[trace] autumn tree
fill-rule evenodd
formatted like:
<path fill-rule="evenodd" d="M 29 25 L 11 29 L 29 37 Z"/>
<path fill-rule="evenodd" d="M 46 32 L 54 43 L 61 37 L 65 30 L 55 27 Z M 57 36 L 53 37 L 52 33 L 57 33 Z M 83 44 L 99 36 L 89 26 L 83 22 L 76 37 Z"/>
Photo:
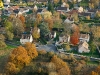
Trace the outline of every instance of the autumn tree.
<path fill-rule="evenodd" d="M 25 66 L 30 63 L 30 57 L 29 57 L 27 52 L 24 47 L 20 46 L 16 48 L 15 48 L 10 55 L 8 59 L 8 64 L 10 62 L 14 64 L 16 68 L 18 68 L 20 70 Z M 9 69 L 7 70 L 10 70 L 10 66 Z M 8 68 L 8 67 L 7 66 L 7 68 Z"/>
<path fill-rule="evenodd" d="M 52 16 L 52 13 L 49 11 L 45 11 L 42 15 L 44 19 L 49 18 L 53 17 Z"/>
<path fill-rule="evenodd" d="M 100 18 L 100 11 L 97 11 L 95 16 L 97 17 L 95 18 Z"/>
<path fill-rule="evenodd" d="M 2 47 L 6 47 L 7 46 L 4 41 L 5 41 L 5 38 L 3 34 L 0 34 L 0 49 Z"/>
<path fill-rule="evenodd" d="M 74 32 L 78 34 L 80 33 L 78 25 L 74 24 L 72 24 L 71 29 L 74 34 Z"/>
<path fill-rule="evenodd" d="M 99 75 L 99 74 L 93 71 L 88 75 Z"/>
<path fill-rule="evenodd" d="M 13 28 L 14 32 L 17 36 L 21 35 L 24 31 L 25 30 L 21 21 L 19 18 L 15 18 L 15 16 L 12 21 L 13 24 Z"/>
<path fill-rule="evenodd" d="M 48 24 L 50 30 L 52 30 L 53 26 L 53 20 L 49 18 L 45 19 L 45 20 Z"/>
<path fill-rule="evenodd" d="M 6 74 L 8 75 L 12 75 L 16 74 L 20 71 L 18 67 L 17 69 L 16 66 L 14 63 L 10 62 L 9 61 L 6 65 Z"/>
<path fill-rule="evenodd" d="M 92 71 L 91 71 L 89 75 L 99 75 L 100 73 L 100 66 L 98 66 Z"/>
<path fill-rule="evenodd" d="M 78 26 L 80 31 L 83 31 L 83 24 L 81 23 L 80 22 Z"/>
<path fill-rule="evenodd" d="M 27 42 L 25 45 L 25 49 L 27 50 L 28 56 L 30 56 L 31 59 L 33 59 L 37 57 L 38 55 L 38 51 L 37 53 L 36 46 L 34 44 Z"/>
<path fill-rule="evenodd" d="M 36 18 L 37 25 L 42 21 L 42 17 L 39 13 L 38 15 L 37 13 Z"/>
<path fill-rule="evenodd" d="M 71 49 L 69 44 L 66 44 L 65 47 L 66 50 L 69 51 Z"/>
<path fill-rule="evenodd" d="M 25 26 L 25 17 L 23 15 L 19 15 L 19 19 L 20 19 L 23 25 L 24 28 Z"/>
<path fill-rule="evenodd" d="M 100 27 L 98 26 L 92 26 L 91 29 L 92 32 L 95 39 L 96 39 L 100 38 Z"/>
<path fill-rule="evenodd" d="M 78 22 L 79 21 L 78 14 L 79 13 L 74 12 L 72 16 L 75 22 Z"/>
<path fill-rule="evenodd" d="M 57 28 L 59 30 L 61 28 L 63 28 L 62 20 L 60 19 L 58 20 L 54 20 L 54 23 L 53 28 Z"/>
<path fill-rule="evenodd" d="M 59 58 L 55 55 L 51 58 L 51 62 L 54 63 L 55 67 L 56 65 L 56 70 L 58 73 L 58 75 L 70 75 L 70 70 L 66 62 L 65 62 Z"/>
<path fill-rule="evenodd" d="M 70 41 L 73 45 L 77 45 L 79 41 L 79 37 L 77 33 L 75 31 L 71 36 Z"/>

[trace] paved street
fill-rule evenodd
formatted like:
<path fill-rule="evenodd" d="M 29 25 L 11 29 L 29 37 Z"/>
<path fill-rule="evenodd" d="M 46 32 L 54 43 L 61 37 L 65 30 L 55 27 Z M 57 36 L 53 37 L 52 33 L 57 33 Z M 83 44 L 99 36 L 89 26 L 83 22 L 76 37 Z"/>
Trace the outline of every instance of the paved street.
<path fill-rule="evenodd" d="M 56 47 L 52 44 L 50 45 L 38 45 L 40 46 L 36 49 L 41 50 L 46 50 L 48 53 L 50 51 L 57 52 L 57 51 Z"/>

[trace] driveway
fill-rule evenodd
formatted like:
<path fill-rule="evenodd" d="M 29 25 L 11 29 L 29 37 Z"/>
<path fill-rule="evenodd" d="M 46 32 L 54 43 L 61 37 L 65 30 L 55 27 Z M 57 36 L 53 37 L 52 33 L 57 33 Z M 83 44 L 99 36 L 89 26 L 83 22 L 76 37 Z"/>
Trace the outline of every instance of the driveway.
<path fill-rule="evenodd" d="M 57 51 L 56 47 L 52 44 L 50 45 L 38 45 L 40 46 L 36 49 L 41 50 L 46 50 L 48 53 L 50 51 L 57 52 Z"/>

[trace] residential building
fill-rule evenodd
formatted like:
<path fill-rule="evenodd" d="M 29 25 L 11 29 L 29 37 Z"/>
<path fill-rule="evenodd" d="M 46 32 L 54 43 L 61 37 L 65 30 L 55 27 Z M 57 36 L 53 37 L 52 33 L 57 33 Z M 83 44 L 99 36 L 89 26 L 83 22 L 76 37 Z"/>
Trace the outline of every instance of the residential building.
<path fill-rule="evenodd" d="M 84 42 L 80 42 L 79 46 L 78 47 L 78 52 L 80 53 L 84 53 L 82 52 L 86 53 L 89 53 L 90 51 L 88 48 L 89 46 L 87 42 L 85 40 Z"/>
<path fill-rule="evenodd" d="M 22 34 L 22 36 L 20 40 L 21 45 L 22 44 L 25 44 L 27 42 L 31 42 L 32 44 L 33 38 L 31 34 Z"/>
<path fill-rule="evenodd" d="M 88 34 L 80 34 L 79 38 L 80 42 L 87 41 L 85 42 L 89 42 L 90 38 L 90 35 Z"/>
<path fill-rule="evenodd" d="M 51 39 L 56 38 L 56 33 L 57 32 L 53 31 L 49 34 L 49 36 Z"/>

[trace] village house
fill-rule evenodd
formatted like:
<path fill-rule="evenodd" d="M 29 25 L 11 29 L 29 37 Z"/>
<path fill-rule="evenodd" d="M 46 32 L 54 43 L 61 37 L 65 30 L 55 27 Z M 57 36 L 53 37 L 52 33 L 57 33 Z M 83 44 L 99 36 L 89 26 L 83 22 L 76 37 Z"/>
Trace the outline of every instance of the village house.
<path fill-rule="evenodd" d="M 48 2 L 48 0 L 37 0 L 38 5 L 39 4 L 44 3 L 42 4 L 47 4 Z"/>
<path fill-rule="evenodd" d="M 10 3 L 10 0 L 4 0 L 4 3 Z"/>
<path fill-rule="evenodd" d="M 80 2 L 83 0 L 67 0 L 70 2 L 74 2 L 72 1 L 77 2 L 75 1 Z"/>
<path fill-rule="evenodd" d="M 88 48 L 89 46 L 87 42 L 85 40 L 84 42 L 80 42 L 79 46 L 78 47 L 78 52 L 81 53 L 86 52 L 84 53 L 89 53 L 90 51 Z"/>
<path fill-rule="evenodd" d="M 56 33 L 57 32 L 53 31 L 49 34 L 49 36 L 51 39 L 56 38 Z"/>
<path fill-rule="evenodd" d="M 27 42 L 31 42 L 32 44 L 33 38 L 31 34 L 22 34 L 22 36 L 20 40 L 21 45 L 22 44 L 25 44 Z"/>
<path fill-rule="evenodd" d="M 65 7 L 58 7 L 56 8 L 57 12 L 66 12 L 70 11 L 69 8 Z"/>
<path fill-rule="evenodd" d="M 65 43 L 69 43 L 70 41 L 70 35 L 69 35 L 63 33 L 59 36 L 59 40 L 56 42 L 56 45 L 61 45 Z"/>
<path fill-rule="evenodd" d="M 70 24 L 74 23 L 74 19 L 69 17 L 70 18 L 68 18 L 63 22 L 66 23 L 70 23 Z"/>
<path fill-rule="evenodd" d="M 80 42 L 87 41 L 85 42 L 89 42 L 90 38 L 90 35 L 88 34 L 80 34 L 79 38 Z"/>

